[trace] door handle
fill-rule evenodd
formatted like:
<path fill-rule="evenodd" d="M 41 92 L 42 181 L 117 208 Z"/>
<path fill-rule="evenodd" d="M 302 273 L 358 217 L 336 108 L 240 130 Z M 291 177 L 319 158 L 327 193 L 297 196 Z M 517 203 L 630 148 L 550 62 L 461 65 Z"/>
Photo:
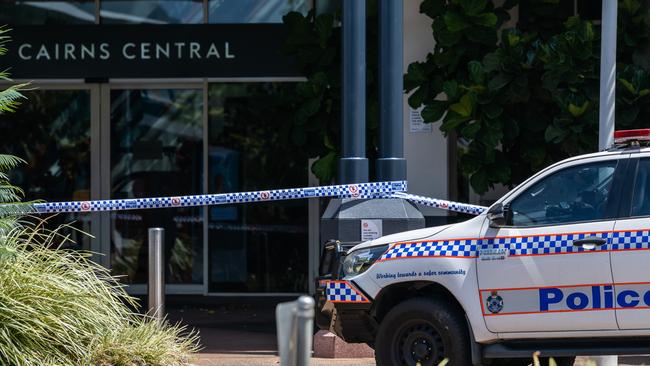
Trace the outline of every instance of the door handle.
<path fill-rule="evenodd" d="M 585 249 L 594 249 L 599 246 L 601 246 L 607 243 L 607 240 L 603 238 L 599 237 L 591 236 L 592 237 L 587 237 L 582 239 L 574 240 L 573 242 L 573 246 L 581 247 Z"/>

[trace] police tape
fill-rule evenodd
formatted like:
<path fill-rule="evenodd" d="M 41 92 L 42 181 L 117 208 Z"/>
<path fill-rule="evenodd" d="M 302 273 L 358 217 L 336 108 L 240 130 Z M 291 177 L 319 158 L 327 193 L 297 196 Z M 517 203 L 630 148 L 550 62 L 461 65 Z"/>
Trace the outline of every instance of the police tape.
<path fill-rule="evenodd" d="M 193 207 L 211 205 L 221 205 L 239 203 L 264 202 L 310 198 L 325 198 L 329 197 L 365 199 L 380 198 L 389 198 L 393 193 L 407 191 L 407 181 L 391 181 L 389 182 L 376 182 L 352 184 L 297 188 L 244 192 L 181 196 L 106 200 L 59 202 L 34 203 L 33 207 L 37 213 L 99 212 L 104 211 L 113 211 L 164 208 Z"/>
<path fill-rule="evenodd" d="M 407 187 L 407 181 L 390 181 L 339 185 L 243 192 L 167 197 L 81 201 L 34 203 L 32 206 L 36 213 L 62 213 L 116 211 L 148 209 L 190 207 L 244 203 L 276 201 L 311 198 L 347 198 L 362 199 L 395 198 L 405 199 L 414 203 L 456 212 L 478 215 L 485 211 L 486 207 L 419 196 L 406 193 Z"/>
<path fill-rule="evenodd" d="M 397 198 L 401 198 L 420 205 L 438 208 L 450 211 L 475 215 L 479 215 L 488 209 L 484 206 L 482 206 L 469 204 L 432 198 L 410 194 L 403 192 L 394 192 L 391 197 Z"/>

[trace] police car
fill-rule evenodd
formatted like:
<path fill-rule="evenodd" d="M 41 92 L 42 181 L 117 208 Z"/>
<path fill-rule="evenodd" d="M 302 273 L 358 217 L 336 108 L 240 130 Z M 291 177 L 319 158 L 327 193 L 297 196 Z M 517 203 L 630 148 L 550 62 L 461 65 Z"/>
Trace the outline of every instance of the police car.
<path fill-rule="evenodd" d="M 447 357 L 450 365 L 529 365 L 533 351 L 540 350 L 543 357 L 553 356 L 559 365 L 572 365 L 575 355 L 633 354 L 650 353 L 650 146 L 650 130 L 616 131 L 614 147 L 606 151 L 570 158 L 544 169 L 509 192 L 483 213 L 465 222 L 389 235 L 343 250 L 338 242 L 327 243 L 322 258 L 318 294 L 317 322 L 321 328 L 331 330 L 347 342 L 366 343 L 375 349 L 376 365 L 436 365 Z"/>

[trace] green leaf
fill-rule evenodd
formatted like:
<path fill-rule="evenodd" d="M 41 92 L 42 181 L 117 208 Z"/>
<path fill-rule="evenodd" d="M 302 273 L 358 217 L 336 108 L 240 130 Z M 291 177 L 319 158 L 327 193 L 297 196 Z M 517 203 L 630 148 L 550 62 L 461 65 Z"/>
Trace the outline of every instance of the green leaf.
<path fill-rule="evenodd" d="M 481 63 L 477 61 L 473 60 L 468 63 L 468 68 L 470 76 L 471 81 L 475 83 L 479 84 L 483 83 L 484 80 L 484 76 L 483 67 Z"/>
<path fill-rule="evenodd" d="M 491 73 L 491 72 L 499 70 L 501 65 L 501 59 L 497 53 L 498 52 L 493 52 L 485 55 L 483 59 L 484 71 L 487 73 Z"/>
<path fill-rule="evenodd" d="M 424 64 L 419 62 L 414 62 L 409 65 L 406 74 L 404 78 L 404 82 L 405 90 L 409 91 L 427 81 L 427 77 L 424 68 Z"/>
<path fill-rule="evenodd" d="M 488 82 L 488 89 L 492 91 L 496 91 L 503 88 L 504 87 L 512 80 L 512 76 L 508 74 L 503 73 L 499 73 Z"/>
<path fill-rule="evenodd" d="M 464 11 L 465 14 L 470 15 L 476 15 L 478 14 L 486 8 L 487 2 L 486 0 L 459 0 L 459 2 Z"/>
<path fill-rule="evenodd" d="M 472 22 L 475 24 L 487 27 L 494 27 L 496 24 L 498 19 L 496 15 L 493 13 L 484 13 L 479 15 L 471 17 Z"/>
<path fill-rule="evenodd" d="M 312 166 L 312 171 L 319 179 L 323 183 L 328 183 L 332 182 L 336 172 L 337 156 L 336 152 L 331 151 L 323 157 L 314 162 Z"/>
<path fill-rule="evenodd" d="M 445 0 L 424 0 L 420 5 L 420 13 L 425 14 L 431 18 L 434 18 L 440 15 L 444 11 L 445 7 Z"/>
<path fill-rule="evenodd" d="M 445 13 L 444 18 L 447 29 L 452 32 L 459 32 L 469 27 L 470 25 L 462 15 L 453 11 L 449 11 Z"/>
<path fill-rule="evenodd" d="M 568 132 L 552 124 L 548 126 L 545 132 L 545 139 L 547 142 L 556 143 L 563 141 L 566 136 Z"/>
<path fill-rule="evenodd" d="M 589 101 L 585 101 L 581 106 L 577 106 L 572 103 L 569 104 L 568 109 L 569 113 L 575 118 L 577 118 L 583 115 L 589 106 Z"/>
<path fill-rule="evenodd" d="M 458 83 L 454 80 L 448 80 L 450 81 L 445 81 L 443 84 L 443 91 L 447 96 L 448 98 L 452 100 L 457 98 L 458 96 L 459 90 Z"/>
<path fill-rule="evenodd" d="M 455 112 L 462 117 L 468 117 L 472 115 L 474 101 L 470 93 L 465 93 L 461 98 L 459 102 L 451 105 L 450 109 Z"/>
<path fill-rule="evenodd" d="M 635 14 L 639 9 L 641 5 L 639 1 L 637 0 L 624 0 L 619 4 L 622 4 L 618 6 L 620 6 L 624 9 L 630 14 Z"/>
<path fill-rule="evenodd" d="M 415 109 L 419 108 L 424 102 L 426 95 L 426 85 L 423 85 L 418 88 L 409 96 L 408 100 L 409 106 L 410 106 Z"/>
<path fill-rule="evenodd" d="M 488 188 L 488 183 L 487 174 L 484 168 L 480 168 L 480 169 L 470 176 L 470 184 L 476 193 L 482 194 L 486 192 Z"/>
<path fill-rule="evenodd" d="M 637 93 L 637 91 L 635 87 L 628 81 L 622 78 L 619 78 L 618 80 L 620 84 L 624 86 L 631 94 L 636 95 Z"/>
<path fill-rule="evenodd" d="M 454 112 L 448 112 L 445 116 L 442 124 L 440 130 L 446 134 L 456 130 L 456 128 L 462 124 L 462 123 L 467 122 L 470 118 L 460 116 Z"/>
<path fill-rule="evenodd" d="M 503 112 L 503 108 L 501 105 L 494 103 L 489 103 L 491 104 L 483 105 L 482 109 L 487 117 L 491 119 L 494 119 L 498 117 Z"/>
<path fill-rule="evenodd" d="M 460 133 L 462 137 L 465 137 L 471 139 L 475 138 L 477 133 L 478 133 L 481 128 L 481 124 L 476 121 L 474 122 L 469 124 L 462 129 Z"/>
<path fill-rule="evenodd" d="M 638 95 L 641 97 L 645 96 L 649 94 L 650 94 L 650 89 L 644 89 L 640 90 Z"/>
<path fill-rule="evenodd" d="M 509 32 L 507 36 L 508 45 L 511 47 L 515 47 L 519 42 L 521 40 L 521 36 L 518 34 L 514 32 Z"/>
<path fill-rule="evenodd" d="M 427 122 L 434 122 L 439 121 L 447 110 L 448 106 L 448 102 L 435 100 L 428 104 L 424 107 L 421 113 L 422 118 Z"/>

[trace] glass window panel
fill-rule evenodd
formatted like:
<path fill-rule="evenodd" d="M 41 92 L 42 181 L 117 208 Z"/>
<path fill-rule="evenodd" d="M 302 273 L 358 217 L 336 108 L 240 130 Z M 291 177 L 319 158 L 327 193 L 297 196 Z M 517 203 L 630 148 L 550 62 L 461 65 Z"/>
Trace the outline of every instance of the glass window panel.
<path fill-rule="evenodd" d="M 111 197 L 116 199 L 201 194 L 202 190 L 201 178 L 202 174 L 203 129 L 202 117 L 203 99 L 201 90 L 189 89 L 143 89 L 139 90 L 111 90 L 111 176 L 112 188 Z M 115 274 L 127 276 L 126 283 L 147 283 L 147 230 L 151 227 L 163 227 L 165 232 L 166 283 L 202 283 L 203 273 L 202 208 L 166 208 L 117 212 L 112 212 L 111 251 L 112 269 Z"/>
<path fill-rule="evenodd" d="M 21 25 L 32 25 L 91 24 L 95 23 L 95 4 L 94 0 L 69 1 L 41 1 L 0 1 L 0 24 Z"/>
<path fill-rule="evenodd" d="M 312 0 L 209 0 L 209 23 L 281 23 L 284 15 L 291 11 L 297 11 L 306 14 L 311 8 L 312 4 Z"/>
<path fill-rule="evenodd" d="M 209 193 L 219 193 L 305 186 L 307 181 L 307 154 L 291 143 L 291 132 L 284 123 L 288 120 L 283 113 L 278 113 L 280 100 L 276 96 L 285 83 L 230 83 L 226 84 L 214 84 L 209 87 L 209 120 L 208 187 Z M 307 200 L 286 201 L 225 206 L 213 206 L 209 208 L 209 280 L 209 292 L 307 292 L 308 257 L 307 220 Z"/>
<path fill-rule="evenodd" d="M 607 201 L 617 161 L 608 161 L 596 163 L 585 164 L 567 168 L 546 177 L 529 188 L 514 199 L 511 204 L 513 226 L 529 226 L 557 224 L 604 219 Z"/>
<path fill-rule="evenodd" d="M 140 0 L 136 1 L 126 0 L 101 0 L 100 13 L 101 23 L 106 24 L 194 24 L 203 23 L 203 4 L 201 0 L 168 0 L 164 1 L 156 0 Z"/>
<path fill-rule="evenodd" d="M 640 160 L 635 181 L 632 205 L 631 212 L 631 216 L 650 216 L 650 159 L 645 158 Z"/>
<path fill-rule="evenodd" d="M 13 184 L 24 189 L 26 200 L 67 201 L 90 200 L 90 90 L 35 90 L 24 93 L 27 98 L 14 113 L 0 114 L 0 144 L 3 153 L 14 155 L 24 159 L 27 163 L 11 172 L 10 179 Z M 75 228 L 90 233 L 90 214 L 65 213 L 48 217 L 49 228 L 53 229 L 63 224 L 70 224 Z M 90 251 L 90 237 L 74 230 L 65 229 L 64 233 L 69 234 L 76 244 L 67 246 Z"/>

